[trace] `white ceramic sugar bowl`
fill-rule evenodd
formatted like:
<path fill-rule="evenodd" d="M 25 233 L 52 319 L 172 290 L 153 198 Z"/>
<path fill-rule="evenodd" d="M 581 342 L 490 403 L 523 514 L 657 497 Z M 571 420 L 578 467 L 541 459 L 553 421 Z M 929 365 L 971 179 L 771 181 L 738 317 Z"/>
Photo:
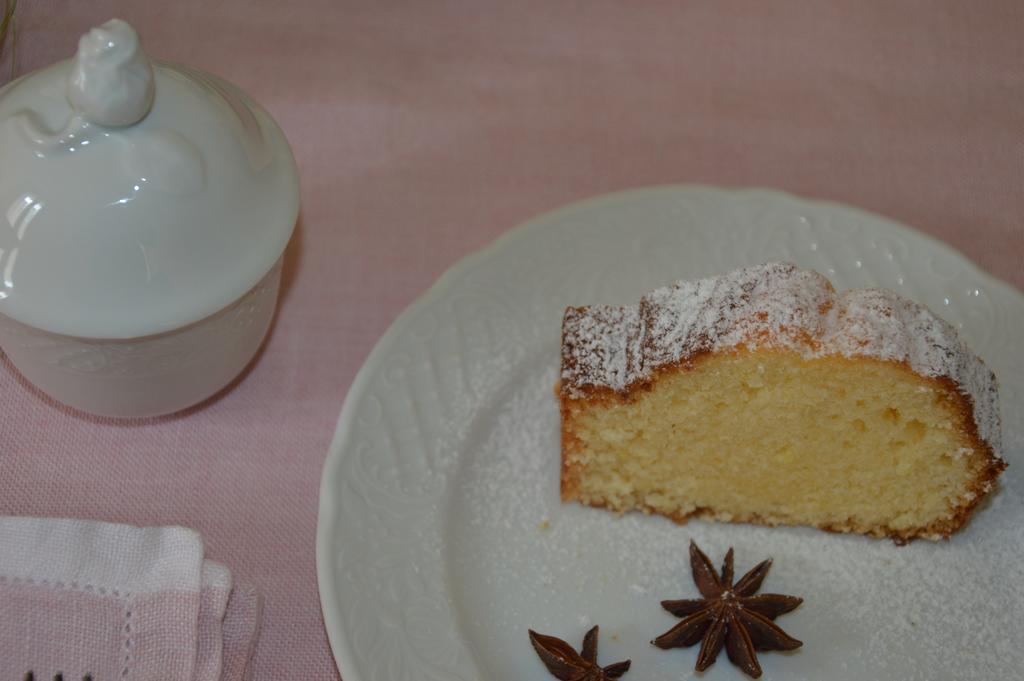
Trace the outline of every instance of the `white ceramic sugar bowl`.
<path fill-rule="evenodd" d="M 269 327 L 276 306 L 282 255 L 296 223 L 299 201 L 296 164 L 284 135 L 266 112 L 234 86 L 210 74 L 182 66 L 149 61 L 130 25 L 115 19 L 83 36 L 76 57 L 24 76 L 0 90 L 0 346 L 17 369 L 33 384 L 59 401 L 94 414 L 125 417 L 163 415 L 193 405 L 227 385 L 252 359 Z"/>

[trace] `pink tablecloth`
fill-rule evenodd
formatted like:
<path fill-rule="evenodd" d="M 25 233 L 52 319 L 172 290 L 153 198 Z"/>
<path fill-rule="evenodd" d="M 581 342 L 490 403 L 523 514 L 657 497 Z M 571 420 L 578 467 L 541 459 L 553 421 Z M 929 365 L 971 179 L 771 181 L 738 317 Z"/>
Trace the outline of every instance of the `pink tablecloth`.
<path fill-rule="evenodd" d="M 692 181 L 729 185 L 762 185 L 847 202 L 902 220 L 951 243 L 996 275 L 1024 287 L 1024 42 L 1024 6 L 1013 0 L 984 2 L 638 2 L 519 0 L 432 1 L 250 0 L 151 2 L 26 0 L 19 4 L 19 63 L 21 73 L 71 54 L 80 32 L 115 15 L 133 22 L 152 55 L 214 70 L 248 90 L 276 116 L 295 148 L 303 181 L 301 222 L 286 259 L 284 294 L 277 324 L 256 363 L 231 389 L 196 409 L 155 422 L 129 425 L 85 418 L 55 405 L 23 382 L 7 364 L 0 365 L 0 514 L 60 515 L 144 524 L 179 524 L 196 528 L 206 539 L 207 554 L 265 593 L 264 629 L 256 658 L 256 679 L 323 679 L 337 676 L 320 616 L 314 562 L 314 536 L 320 471 L 342 399 L 363 359 L 394 317 L 456 260 L 537 212 L 595 193 L 647 184 Z"/>

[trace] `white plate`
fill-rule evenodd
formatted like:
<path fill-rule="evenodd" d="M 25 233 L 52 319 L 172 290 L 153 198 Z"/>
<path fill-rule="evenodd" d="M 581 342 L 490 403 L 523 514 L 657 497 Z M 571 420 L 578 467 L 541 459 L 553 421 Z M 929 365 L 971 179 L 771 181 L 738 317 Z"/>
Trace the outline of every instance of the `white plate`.
<path fill-rule="evenodd" d="M 330 641 L 344 681 L 515 680 L 550 678 L 527 641 L 528 627 L 578 643 L 591 623 L 601 624 L 600 663 L 634 660 L 625 681 L 693 679 L 696 648 L 659 651 L 648 642 L 678 621 L 659 607 L 660 599 L 695 596 L 686 554 L 691 537 L 718 563 L 728 547 L 735 546 L 738 572 L 771 555 L 776 560 L 763 589 L 802 596 L 805 603 L 778 623 L 805 644 L 796 653 L 763 653 L 764 679 L 1011 679 L 1024 667 L 1019 619 L 1024 609 L 1024 507 L 1021 496 L 1024 370 L 1015 350 L 1024 334 L 1024 296 L 982 272 L 953 250 L 904 226 L 851 208 L 764 191 L 728 191 L 702 187 L 666 187 L 626 192 L 577 203 L 534 220 L 457 265 L 393 324 L 360 371 L 346 400 L 323 474 L 317 547 L 321 600 Z M 656 286 L 771 260 L 787 260 L 829 275 L 838 288 L 881 285 L 923 302 L 961 328 L 965 337 L 1001 378 L 1008 470 L 994 499 L 952 541 L 895 547 L 891 542 L 797 528 L 768 528 L 694 521 L 684 526 L 638 514 L 622 516 L 558 502 L 558 417 L 552 388 L 558 374 L 561 314 L 567 304 L 629 303 Z M 700 679 L 744 679 L 724 656 Z"/>

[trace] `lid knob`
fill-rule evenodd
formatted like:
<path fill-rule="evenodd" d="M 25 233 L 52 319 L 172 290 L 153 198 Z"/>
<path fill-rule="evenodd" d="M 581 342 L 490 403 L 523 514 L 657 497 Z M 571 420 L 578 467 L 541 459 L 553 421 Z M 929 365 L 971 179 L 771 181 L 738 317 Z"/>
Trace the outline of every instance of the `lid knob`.
<path fill-rule="evenodd" d="M 151 109 L 154 98 L 154 75 L 150 60 L 141 48 L 136 31 L 127 23 L 118 19 L 113 19 L 82 36 L 67 82 L 67 96 L 75 111 L 88 122 L 109 127 L 120 127 L 132 125 L 143 119 Z"/>

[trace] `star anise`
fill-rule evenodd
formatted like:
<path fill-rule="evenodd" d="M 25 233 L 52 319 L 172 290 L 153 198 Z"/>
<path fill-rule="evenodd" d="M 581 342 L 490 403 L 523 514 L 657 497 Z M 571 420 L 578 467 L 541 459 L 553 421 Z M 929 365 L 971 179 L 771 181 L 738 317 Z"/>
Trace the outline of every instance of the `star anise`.
<path fill-rule="evenodd" d="M 704 598 L 662 601 L 662 607 L 683 620 L 651 642 L 660 648 L 687 647 L 702 641 L 695 668 L 700 672 L 711 666 L 724 645 L 730 661 L 751 677 L 758 678 L 763 673 L 755 655 L 757 650 L 794 650 L 803 644 L 788 635 L 772 621 L 780 615 L 791 611 L 802 603 L 802 598 L 777 594 L 755 594 L 760 587 L 772 563 L 771 558 L 761 562 L 733 584 L 733 549 L 728 549 L 720 576 L 705 554 L 691 541 L 690 556 L 694 582 Z"/>
<path fill-rule="evenodd" d="M 551 674 L 562 681 L 608 681 L 620 678 L 627 672 L 631 664 L 630 659 L 601 668 L 597 663 L 597 651 L 599 627 L 595 626 L 585 634 L 581 652 L 577 653 L 575 649 L 565 641 L 555 637 L 543 635 L 529 629 L 529 638 L 538 655 Z"/>

